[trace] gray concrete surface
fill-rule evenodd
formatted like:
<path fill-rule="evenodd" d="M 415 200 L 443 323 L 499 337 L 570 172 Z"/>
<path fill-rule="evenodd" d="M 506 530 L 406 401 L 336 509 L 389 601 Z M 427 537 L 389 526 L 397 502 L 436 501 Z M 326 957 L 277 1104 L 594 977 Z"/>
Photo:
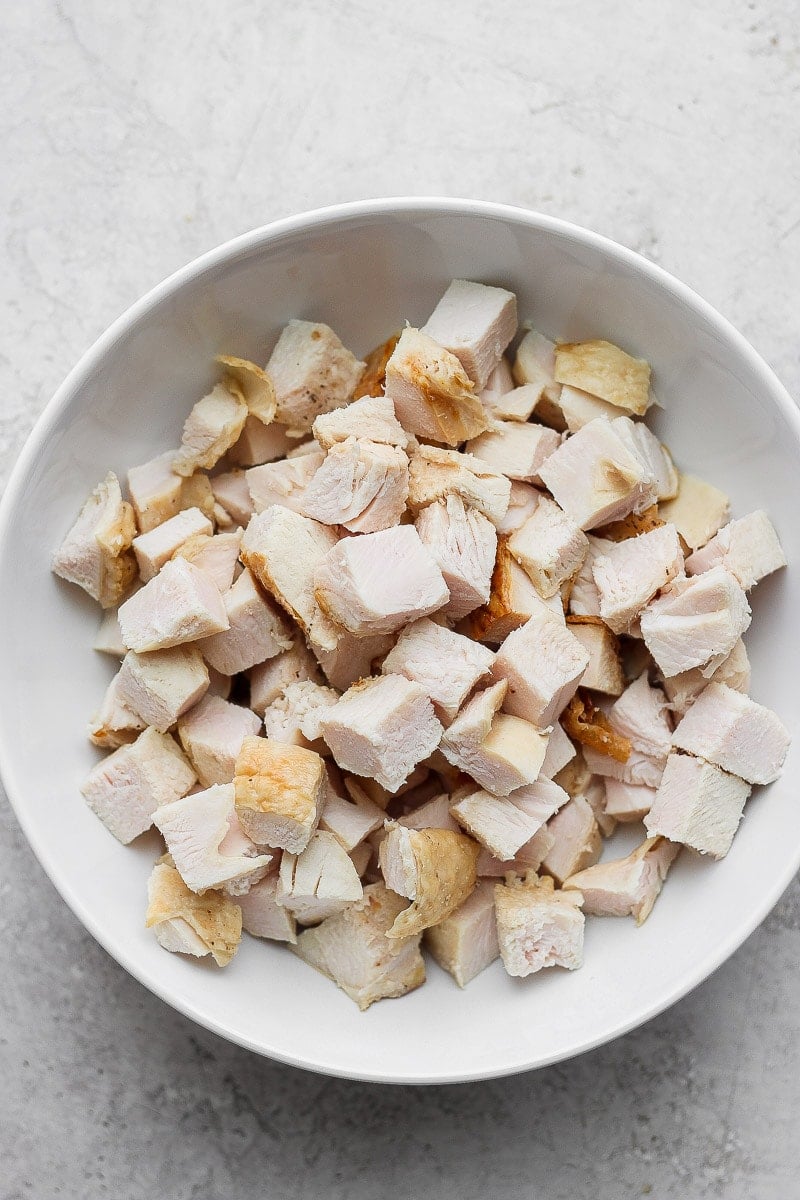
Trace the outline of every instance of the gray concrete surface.
<path fill-rule="evenodd" d="M 78 355 L 130 302 L 167 273 L 219 241 L 281 215 L 342 199 L 405 193 L 480 196 L 534 207 L 593 227 L 660 261 L 729 315 L 800 395 L 800 13 L 795 0 L 746 3 L 742 0 L 532 3 L 414 0 L 395 6 L 356 0 L 120 2 L 29 0 L 0 7 L 3 269 L 0 374 L 0 482 L 4 481 L 33 420 Z M 634 1196 L 786 1200 L 798 1194 L 800 888 L 795 883 L 766 923 L 713 979 L 648 1027 L 577 1061 L 507 1081 L 429 1090 L 395 1089 L 326 1080 L 259 1060 L 194 1027 L 128 978 L 83 931 L 42 874 L 4 803 L 0 871 L 0 1198 L 288 1198 L 545 1197 L 549 1200 L 633 1200 Z"/>

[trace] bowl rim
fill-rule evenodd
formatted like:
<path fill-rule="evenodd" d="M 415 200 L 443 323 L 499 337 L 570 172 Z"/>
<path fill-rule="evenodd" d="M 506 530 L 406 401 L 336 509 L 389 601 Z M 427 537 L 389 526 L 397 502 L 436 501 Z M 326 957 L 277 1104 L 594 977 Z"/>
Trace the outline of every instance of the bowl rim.
<path fill-rule="evenodd" d="M 521 207 L 493 201 L 451 197 L 401 196 L 343 202 L 277 219 L 224 242 L 177 269 L 122 312 L 84 352 L 39 415 L 13 467 L 0 502 L 0 564 L 15 510 L 22 499 L 25 480 L 54 425 L 73 397 L 110 348 L 155 305 L 243 251 L 254 251 L 285 235 L 318 229 L 367 217 L 429 215 L 478 216 L 567 236 L 630 266 L 692 308 L 733 345 L 753 371 L 764 391 L 769 394 L 800 442 L 800 411 L 770 366 L 731 322 L 687 285 L 655 263 L 610 238 L 563 219 Z M 325 1075 L 365 1082 L 403 1084 L 448 1084 L 492 1079 L 516 1074 L 568 1060 L 623 1036 L 666 1010 L 713 974 L 746 940 L 770 912 L 800 868 L 800 844 L 785 871 L 773 879 L 753 913 L 717 945 L 715 952 L 677 979 L 670 991 L 653 1004 L 645 1005 L 613 1030 L 580 1040 L 570 1050 L 481 1071 L 470 1070 L 442 1075 L 388 1075 L 380 1071 L 352 1072 L 334 1064 L 314 1061 L 251 1041 L 198 1010 L 195 1005 L 172 997 L 154 973 L 133 963 L 124 946 L 105 934 L 63 874 L 57 856 L 48 854 L 27 815 L 22 786 L 13 772 L 5 730 L 0 722 L 0 777 L 10 804 L 31 849 L 61 897 L 92 936 L 131 976 L 175 1010 L 226 1040 L 278 1062 Z"/>

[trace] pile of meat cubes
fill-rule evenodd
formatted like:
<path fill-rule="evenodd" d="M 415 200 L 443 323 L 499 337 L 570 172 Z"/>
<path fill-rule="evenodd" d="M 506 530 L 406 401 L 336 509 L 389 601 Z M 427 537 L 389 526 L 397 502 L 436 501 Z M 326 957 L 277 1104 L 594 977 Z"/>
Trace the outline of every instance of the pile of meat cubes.
<path fill-rule="evenodd" d="M 123 844 L 156 826 L 166 849 L 150 876 L 146 922 L 166 950 L 229 963 L 246 932 L 285 943 L 365 1008 L 379 998 L 401 996 L 425 981 L 422 944 L 462 987 L 499 956 L 511 976 L 581 965 L 585 914 L 647 918 L 680 847 L 718 859 L 728 852 L 752 786 L 776 779 L 789 745 L 779 717 L 748 697 L 748 590 L 786 561 L 764 511 L 730 520 L 728 497 L 710 484 L 680 472 L 643 419 L 652 401 L 649 365 L 604 340 L 555 344 L 533 329 L 518 330 L 516 297 L 505 289 L 459 280 L 450 284 L 423 329 L 407 327 L 360 362 L 325 324 L 293 319 L 282 332 L 265 369 L 240 358 L 219 357 L 220 381 L 188 414 L 180 447 L 129 471 L 126 500 L 113 473 L 97 486 L 53 562 L 56 574 L 84 588 L 106 610 L 95 648 L 122 660 L 89 729 L 92 742 L 108 751 L 81 788 L 89 806 Z M 641 844 L 624 858 L 606 843 L 618 823 L 644 823 Z"/>

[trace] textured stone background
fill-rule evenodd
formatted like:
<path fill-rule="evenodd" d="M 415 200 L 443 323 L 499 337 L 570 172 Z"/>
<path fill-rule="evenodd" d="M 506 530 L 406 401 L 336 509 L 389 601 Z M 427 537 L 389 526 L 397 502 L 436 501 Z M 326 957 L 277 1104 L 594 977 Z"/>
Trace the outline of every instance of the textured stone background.
<path fill-rule="evenodd" d="M 0 483 L 4 480 L 36 415 L 79 354 L 128 304 L 170 271 L 224 239 L 282 215 L 343 199 L 407 193 L 493 197 L 557 214 L 604 232 L 665 265 L 729 315 L 800 395 L 800 13 L 796 1 L 672 0 L 559 0 L 559 4 L 416 0 L 393 6 L 365 1 L 143 0 L 27 0 L 0 7 L 0 95 L 3 346 L 0 356 Z M 192 1026 L 128 978 L 83 931 L 44 877 L 3 803 L 0 875 L 0 1198 L 287 1198 L 545 1197 L 552 1200 L 629 1200 L 635 1196 L 785 1200 L 797 1195 L 800 888 L 795 884 L 762 928 L 713 979 L 649 1026 L 580 1060 L 508 1081 L 424 1090 L 383 1088 L 322 1079 L 259 1060 Z"/>

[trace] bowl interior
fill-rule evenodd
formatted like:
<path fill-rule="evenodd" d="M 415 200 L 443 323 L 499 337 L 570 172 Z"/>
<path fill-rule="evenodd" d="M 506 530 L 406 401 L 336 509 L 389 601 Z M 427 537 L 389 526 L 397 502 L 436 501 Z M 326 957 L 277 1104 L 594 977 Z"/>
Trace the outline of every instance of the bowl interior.
<path fill-rule="evenodd" d="M 339 990 L 281 948 L 249 938 L 225 972 L 165 953 L 143 927 L 146 882 L 157 842 L 149 835 L 128 849 L 119 845 L 85 806 L 77 788 L 97 756 L 84 735 L 87 722 L 114 668 L 91 648 L 99 616 L 93 603 L 49 573 L 49 560 L 88 492 L 109 467 L 119 473 L 177 443 L 185 413 L 213 382 L 212 355 L 222 351 L 264 361 L 282 324 L 292 316 L 328 321 L 355 351 L 365 352 L 407 321 L 422 322 L 451 277 L 499 283 L 518 293 L 521 315 L 549 335 L 572 339 L 603 336 L 652 361 L 656 393 L 664 406 L 655 424 L 680 466 L 728 490 L 737 516 L 759 506 L 770 511 L 791 563 L 800 562 L 798 421 L 787 397 L 763 363 L 720 317 L 658 269 L 592 235 L 535 214 L 467 202 L 375 202 L 283 222 L 230 244 L 170 279 L 113 326 L 72 374 L 36 429 L 5 498 L 0 533 L 0 752 L 4 778 L 28 838 L 63 896 L 102 944 L 133 974 L 172 1005 L 225 1036 L 285 1061 L 352 1077 L 401 1081 L 446 1081 L 507 1073 L 566 1057 L 632 1027 L 683 994 L 722 961 L 766 914 L 799 864 L 800 812 L 791 783 L 798 750 L 793 749 L 782 779 L 753 796 L 731 854 L 719 865 L 682 855 L 649 921 L 638 931 L 630 921 L 589 920 L 584 968 L 576 973 L 549 971 L 526 981 L 510 980 L 497 963 L 462 992 L 431 962 L 427 986 L 399 1002 L 380 1003 L 363 1015 Z M 761 584 L 752 597 L 754 616 L 747 642 L 753 663 L 753 696 L 775 708 L 795 734 L 800 713 L 800 691 L 792 682 L 800 599 L 795 568 Z"/>

